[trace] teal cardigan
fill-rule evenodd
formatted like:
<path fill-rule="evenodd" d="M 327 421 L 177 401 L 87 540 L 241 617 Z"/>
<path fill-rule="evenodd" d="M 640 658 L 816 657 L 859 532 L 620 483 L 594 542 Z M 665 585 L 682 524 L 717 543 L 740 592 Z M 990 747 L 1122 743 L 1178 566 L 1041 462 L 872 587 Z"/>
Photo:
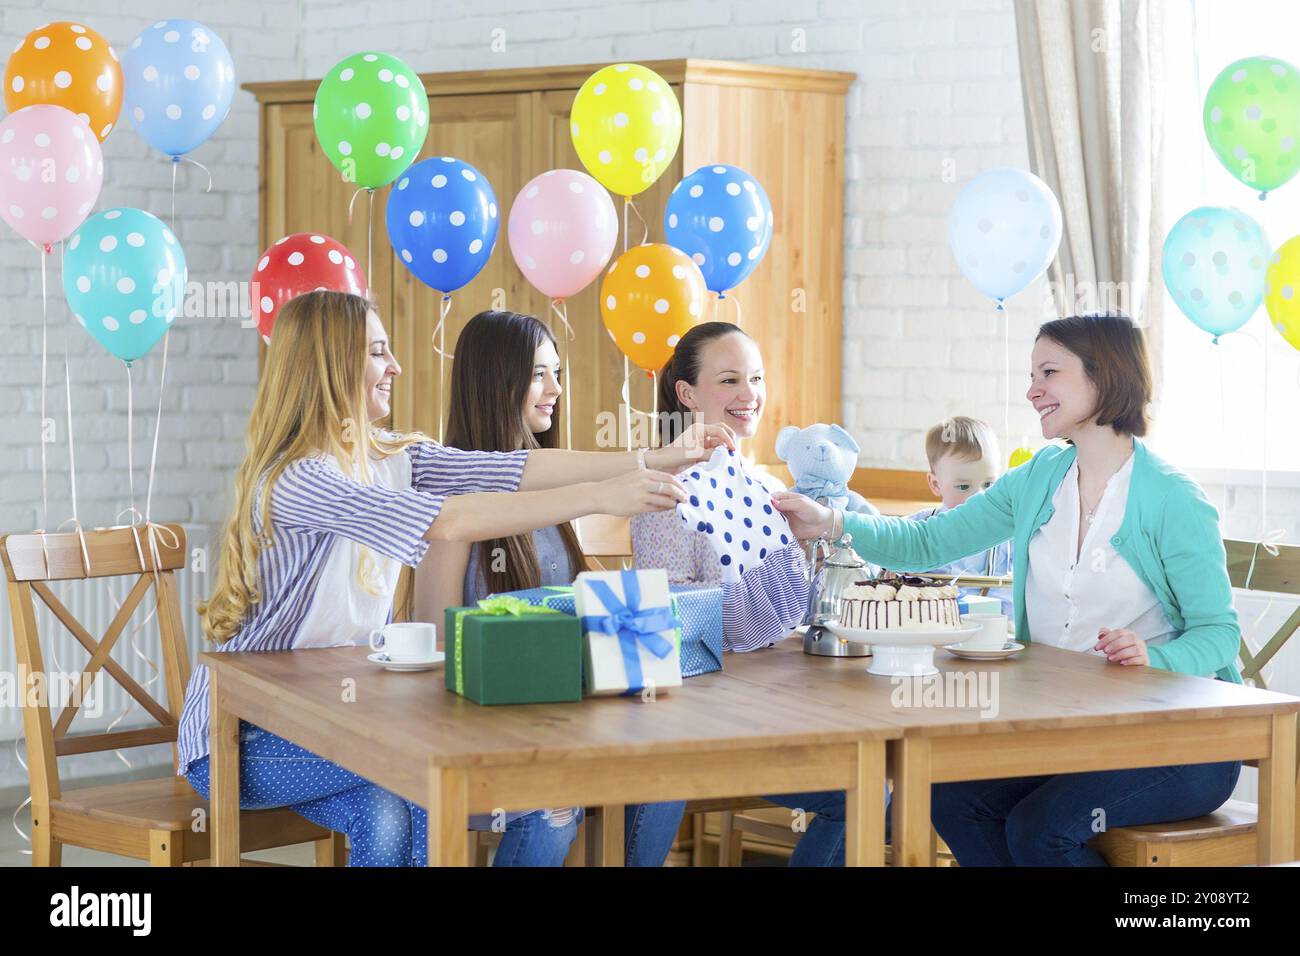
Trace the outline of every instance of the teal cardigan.
<path fill-rule="evenodd" d="M 1233 603 L 1217 512 L 1196 483 L 1154 454 L 1135 436 L 1133 469 L 1123 521 L 1110 543 L 1158 598 L 1178 635 L 1164 644 L 1147 648 L 1152 667 L 1242 683 L 1235 664 L 1240 646 L 1240 629 Z M 985 550 L 1010 538 L 1014 544 L 1014 599 L 1017 639 L 1031 640 L 1024 603 L 1030 538 L 1054 513 L 1052 497 L 1077 456 L 1074 446 L 1049 445 L 962 505 L 940 513 L 923 522 L 846 512 L 843 526 L 853 537 L 853 546 L 866 560 L 900 571 L 921 572 Z"/>

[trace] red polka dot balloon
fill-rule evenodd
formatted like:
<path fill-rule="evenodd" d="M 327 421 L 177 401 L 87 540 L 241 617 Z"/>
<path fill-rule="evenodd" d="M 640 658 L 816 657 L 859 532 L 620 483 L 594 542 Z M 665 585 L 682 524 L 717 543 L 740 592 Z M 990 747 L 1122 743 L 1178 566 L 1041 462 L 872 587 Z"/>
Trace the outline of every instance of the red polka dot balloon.
<path fill-rule="evenodd" d="M 275 319 L 284 304 L 298 295 L 317 290 L 341 291 L 362 296 L 368 296 L 368 285 L 363 271 L 348 248 L 331 237 L 318 233 L 298 233 L 281 238 L 265 251 L 254 268 L 250 289 L 251 306 L 257 318 L 258 330 L 268 344 Z"/>

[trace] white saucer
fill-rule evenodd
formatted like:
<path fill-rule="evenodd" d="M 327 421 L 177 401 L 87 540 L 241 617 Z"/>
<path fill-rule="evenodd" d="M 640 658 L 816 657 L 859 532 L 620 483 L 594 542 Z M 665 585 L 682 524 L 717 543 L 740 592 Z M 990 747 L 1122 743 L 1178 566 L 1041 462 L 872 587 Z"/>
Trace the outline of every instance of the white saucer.
<path fill-rule="evenodd" d="M 974 660 L 999 660 L 1011 657 L 1023 650 L 1025 646 L 1009 639 L 1002 648 L 967 648 L 960 644 L 947 645 L 944 649 L 955 656 L 960 658 Z"/>
<path fill-rule="evenodd" d="M 432 669 L 445 661 L 445 652 L 434 652 L 434 656 L 430 659 L 421 661 L 392 661 L 382 652 L 368 654 L 367 659 L 382 666 L 388 670 L 398 672 L 418 672 Z"/>

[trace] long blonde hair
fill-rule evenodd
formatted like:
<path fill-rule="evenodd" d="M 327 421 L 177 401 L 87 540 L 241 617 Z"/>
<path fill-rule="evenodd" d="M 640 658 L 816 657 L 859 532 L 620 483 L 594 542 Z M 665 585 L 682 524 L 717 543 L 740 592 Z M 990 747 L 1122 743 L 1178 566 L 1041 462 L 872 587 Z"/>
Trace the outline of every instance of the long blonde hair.
<path fill-rule="evenodd" d="M 370 480 L 369 452 L 386 457 L 428 437 L 420 433 L 384 435 L 371 425 L 367 413 L 365 378 L 368 352 L 367 313 L 373 307 L 365 298 L 345 293 L 318 290 L 293 299 L 284 306 L 276 320 L 246 434 L 246 456 L 236 473 L 234 506 L 225 527 L 214 590 L 198 609 L 204 634 L 213 642 L 224 643 L 242 628 L 252 607 L 263 599 L 256 569 L 261 550 L 271 545 L 270 491 L 286 468 L 299 459 L 320 454 L 332 455 L 346 474 L 367 484 Z M 254 533 L 254 508 L 261 517 L 261 535 Z"/>

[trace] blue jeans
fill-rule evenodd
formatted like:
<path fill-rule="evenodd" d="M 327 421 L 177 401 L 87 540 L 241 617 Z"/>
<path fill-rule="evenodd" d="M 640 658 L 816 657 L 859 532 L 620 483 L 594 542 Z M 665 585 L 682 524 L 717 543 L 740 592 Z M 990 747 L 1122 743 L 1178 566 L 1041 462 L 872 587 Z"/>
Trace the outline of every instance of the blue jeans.
<path fill-rule="evenodd" d="M 666 802 L 625 806 L 625 867 L 662 867 L 681 823 L 686 805 L 685 801 Z"/>
<path fill-rule="evenodd" d="M 942 784 L 932 787 L 932 821 L 961 866 L 1106 866 L 1104 859 L 1087 844 L 1102 828 L 1169 822 L 1202 816 L 1220 807 L 1231 796 L 1240 772 L 1241 762 L 1232 762 L 1038 776 Z"/>
<path fill-rule="evenodd" d="M 349 866 L 423 866 L 427 861 L 427 811 L 290 742 L 241 721 L 240 740 L 240 805 L 243 810 L 287 807 L 320 826 L 348 835 L 350 844 Z M 508 823 L 494 862 L 495 866 L 561 866 L 576 833 L 577 819 L 536 811 Z M 208 756 L 192 763 L 186 776 L 194 789 L 206 798 L 210 795 L 210 765 Z"/>
<path fill-rule="evenodd" d="M 822 792 L 768 796 L 764 798 L 789 809 L 815 813 L 815 817 L 797 843 L 789 861 L 789 866 L 845 866 L 845 796 L 843 791 Z M 885 792 L 885 826 L 887 843 L 890 833 L 889 794 Z"/>

